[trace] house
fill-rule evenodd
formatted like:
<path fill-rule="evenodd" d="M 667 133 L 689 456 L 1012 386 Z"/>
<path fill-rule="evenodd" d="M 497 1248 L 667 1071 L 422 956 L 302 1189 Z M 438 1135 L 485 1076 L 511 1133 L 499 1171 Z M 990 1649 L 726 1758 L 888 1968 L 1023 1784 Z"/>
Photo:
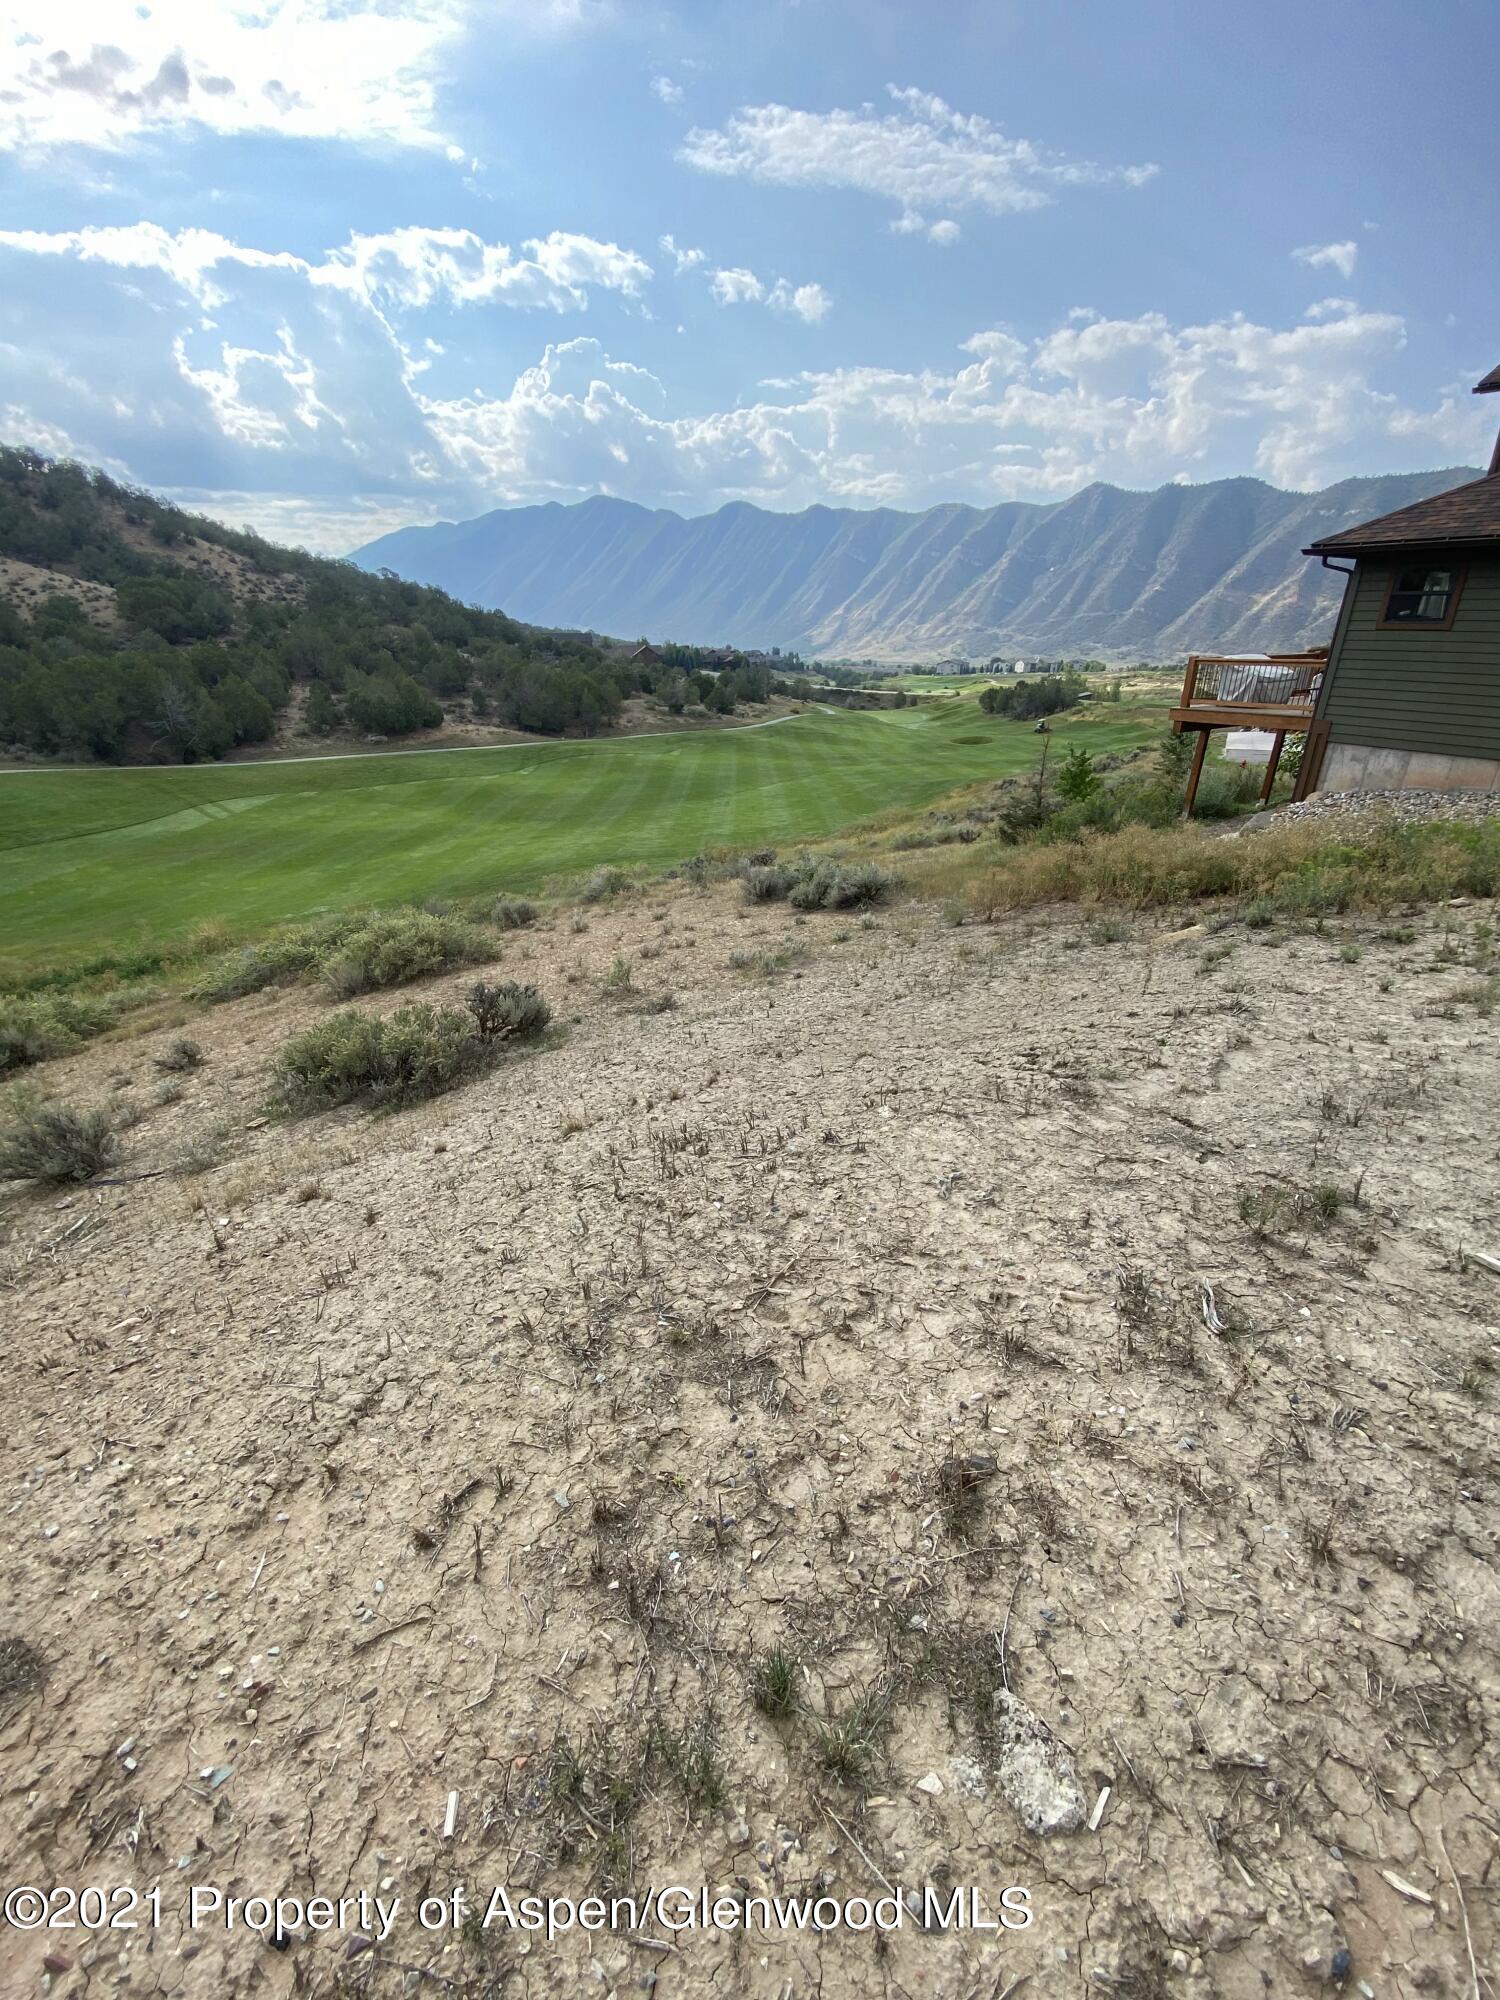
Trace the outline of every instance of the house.
<path fill-rule="evenodd" d="M 1191 813 L 1209 736 L 1215 728 L 1260 729 L 1274 735 L 1261 796 L 1269 797 L 1286 735 L 1296 732 L 1307 737 L 1294 796 L 1304 798 L 1314 790 L 1500 788 L 1500 444 L 1498 439 L 1487 475 L 1455 489 L 1316 541 L 1305 552 L 1347 576 L 1342 605 L 1330 649 L 1304 655 L 1190 657 L 1180 703 L 1170 711 L 1173 729 L 1199 735 L 1186 800 Z M 1475 393 L 1500 392 L 1499 367 L 1477 384 Z"/>
<path fill-rule="evenodd" d="M 662 655 L 648 642 L 640 645 L 630 656 L 630 664 L 637 667 L 654 667 L 662 664 Z"/>

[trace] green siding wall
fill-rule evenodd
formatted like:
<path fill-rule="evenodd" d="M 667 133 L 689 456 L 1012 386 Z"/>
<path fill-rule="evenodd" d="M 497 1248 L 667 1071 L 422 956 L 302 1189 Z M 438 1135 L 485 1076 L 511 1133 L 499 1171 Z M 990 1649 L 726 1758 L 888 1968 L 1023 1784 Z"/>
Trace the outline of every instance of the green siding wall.
<path fill-rule="evenodd" d="M 1330 741 L 1483 758 L 1500 757 L 1500 556 L 1469 557 L 1467 578 L 1452 627 L 1446 631 L 1380 631 L 1378 623 L 1393 568 L 1414 566 L 1386 560 L 1360 561 L 1318 712 L 1330 723 Z"/>

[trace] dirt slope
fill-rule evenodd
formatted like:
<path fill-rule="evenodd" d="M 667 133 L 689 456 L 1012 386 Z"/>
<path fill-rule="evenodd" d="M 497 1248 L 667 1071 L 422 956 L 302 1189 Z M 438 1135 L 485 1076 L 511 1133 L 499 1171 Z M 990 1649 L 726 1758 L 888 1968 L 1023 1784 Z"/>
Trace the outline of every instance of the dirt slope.
<path fill-rule="evenodd" d="M 38 1654 L 0 1707 L 4 1872 L 10 1882 L 162 1885 L 160 1932 L 0 1934 L 7 1992 L 32 1991 L 52 1950 L 54 1993 L 307 1994 L 1002 1995 L 1470 1994 L 1494 1959 L 1496 1354 L 1500 1283 L 1460 1250 L 1497 1249 L 1495 1022 L 1455 997 L 1478 908 L 1452 909 L 1346 959 L 1332 936 L 1087 934 L 1078 916 L 951 931 L 917 910 L 839 926 L 669 890 L 519 939 L 504 963 L 551 994 L 567 1032 L 557 1044 L 420 1113 L 254 1124 L 270 1054 L 314 1000 L 265 995 L 191 1025 L 210 1061 L 133 1131 L 127 1172 L 159 1169 L 222 1122 L 230 1157 L 208 1172 L 14 1200 L 5 1211 L 7 1395 L 0 1634 Z M 426 1932 L 415 1906 L 454 1887 L 674 1884 L 864 1895 L 933 1885 L 1030 1888 L 1028 1931 L 794 1935 Z M 1034 1837 L 1001 1793 L 992 1703 L 1004 1680 L 1069 1745 L 1097 1829 Z M 238 1893 L 399 1894 L 391 1937 L 183 1928 L 192 1884 Z M 161 1034 L 51 1066 L 58 1090 L 152 1100 Z M 750 1700 L 752 1658 L 777 1643 L 800 1662 L 794 1717 L 769 1720 Z M 602 975 L 625 952 L 636 990 L 608 998 Z"/>

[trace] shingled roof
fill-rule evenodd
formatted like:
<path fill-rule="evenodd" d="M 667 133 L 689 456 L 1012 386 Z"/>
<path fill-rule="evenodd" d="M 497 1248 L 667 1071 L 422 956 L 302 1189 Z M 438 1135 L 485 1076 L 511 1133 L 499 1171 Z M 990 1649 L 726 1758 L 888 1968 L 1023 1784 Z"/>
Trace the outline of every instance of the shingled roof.
<path fill-rule="evenodd" d="M 1500 543 L 1500 475 L 1492 474 L 1344 531 L 1315 541 L 1303 551 L 1307 554 L 1375 552 L 1402 547 L 1425 548 L 1440 544 Z"/>

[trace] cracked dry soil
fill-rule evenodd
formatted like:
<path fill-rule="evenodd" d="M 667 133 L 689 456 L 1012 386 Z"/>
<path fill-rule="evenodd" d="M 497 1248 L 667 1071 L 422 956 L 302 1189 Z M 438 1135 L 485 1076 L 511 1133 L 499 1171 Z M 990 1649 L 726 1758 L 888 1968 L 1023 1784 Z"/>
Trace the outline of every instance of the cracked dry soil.
<path fill-rule="evenodd" d="M 261 995 L 190 1022 L 209 1059 L 172 1104 L 150 1105 L 161 1031 L 47 1066 L 58 1093 L 140 1101 L 125 1172 L 150 1173 L 211 1127 L 227 1157 L 210 1171 L 9 1200 L 5 1214 L 4 1659 L 0 1762 L 6 1882 L 163 1885 L 159 1931 L 0 1934 L 4 1992 L 202 1996 L 467 1994 L 1050 1995 L 1478 1995 L 1495 1963 L 1497 1332 L 1500 1280 L 1463 1253 L 1499 1247 L 1495 1022 L 1461 1001 L 1439 938 L 1489 910 L 1431 912 L 1349 963 L 1328 935 L 1171 935 L 1170 920 L 1097 944 L 1077 912 L 951 930 L 917 907 L 842 926 L 669 888 L 505 944 L 505 974 L 538 981 L 561 1017 L 553 1044 L 418 1112 L 276 1124 L 257 1117 L 273 1049 L 322 1005 L 304 993 Z M 184 1928 L 187 1892 L 402 1895 L 664 1884 L 877 1894 L 882 1884 L 1029 1886 L 1036 1920 L 1024 1933 L 582 1935 L 427 1934 L 403 1914 L 389 1939 Z M 1097 1824 L 1045 1841 L 1027 1833 L 994 1782 L 993 1700 L 1004 1679 L 1069 1747 Z M 793 1669 L 790 1715 L 756 1707 L 757 1663 L 778 1646 Z M 611 999 L 601 974 L 634 953 L 633 984 Z"/>

